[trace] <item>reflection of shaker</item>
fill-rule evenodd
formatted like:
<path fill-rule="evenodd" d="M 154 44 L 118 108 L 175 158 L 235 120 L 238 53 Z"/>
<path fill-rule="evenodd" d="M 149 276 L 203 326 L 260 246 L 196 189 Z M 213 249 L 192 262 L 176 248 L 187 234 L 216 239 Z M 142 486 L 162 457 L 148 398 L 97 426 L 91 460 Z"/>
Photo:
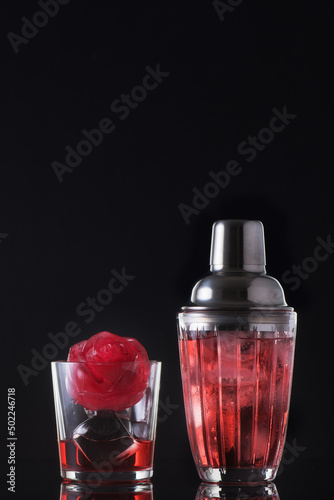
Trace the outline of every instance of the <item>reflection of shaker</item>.
<path fill-rule="evenodd" d="M 286 304 L 283 290 L 278 282 L 266 274 L 263 227 L 260 221 L 234 220 L 223 220 L 215 223 L 213 227 L 210 263 L 210 273 L 194 286 L 190 305 L 182 308 L 178 316 L 179 347 L 184 399 L 189 440 L 197 470 L 202 480 L 212 482 L 226 482 L 251 483 L 271 480 L 275 477 L 282 454 L 286 433 L 292 377 L 296 326 L 296 313 Z"/>
<path fill-rule="evenodd" d="M 195 500 L 235 500 L 246 499 L 259 500 L 263 499 L 270 500 L 279 500 L 279 498 L 276 486 L 272 483 L 263 484 L 243 485 L 210 484 L 206 483 L 200 483 Z"/>

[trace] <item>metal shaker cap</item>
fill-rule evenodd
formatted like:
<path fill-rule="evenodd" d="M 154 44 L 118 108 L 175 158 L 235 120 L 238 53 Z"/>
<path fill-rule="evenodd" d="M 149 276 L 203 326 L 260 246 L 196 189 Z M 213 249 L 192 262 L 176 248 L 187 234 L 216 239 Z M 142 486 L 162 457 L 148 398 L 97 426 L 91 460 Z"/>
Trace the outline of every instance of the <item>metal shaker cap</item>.
<path fill-rule="evenodd" d="M 256 220 L 220 220 L 213 225 L 210 260 L 210 273 L 194 285 L 191 296 L 191 304 L 183 310 L 207 309 L 264 308 L 283 308 L 287 310 L 293 310 L 286 305 L 283 289 L 277 280 L 266 274 L 265 261 L 264 229 L 262 223 Z"/>
<path fill-rule="evenodd" d="M 263 225 L 260 221 L 254 220 L 221 220 L 214 223 L 212 231 L 210 262 L 210 271 L 235 271 L 260 272 L 265 272 L 265 254 L 264 231 Z"/>

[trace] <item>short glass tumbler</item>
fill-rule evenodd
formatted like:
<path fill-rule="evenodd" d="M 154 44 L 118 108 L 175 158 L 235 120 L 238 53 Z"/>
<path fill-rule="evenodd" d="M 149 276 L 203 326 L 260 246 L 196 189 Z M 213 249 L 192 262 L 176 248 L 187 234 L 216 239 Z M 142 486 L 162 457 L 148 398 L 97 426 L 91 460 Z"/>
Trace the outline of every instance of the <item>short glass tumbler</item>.
<path fill-rule="evenodd" d="M 88 409 L 74 400 L 69 393 L 72 373 L 85 373 L 85 363 L 78 363 L 62 361 L 51 362 L 60 463 L 60 472 L 63 479 L 96 483 L 134 481 L 145 480 L 153 476 L 153 464 L 160 383 L 161 362 L 155 361 L 146 362 L 150 370 L 147 388 L 140 400 L 128 408 L 116 410 L 101 409 L 96 410 Z M 113 370 L 120 373 L 137 373 L 139 366 L 137 362 L 125 363 L 90 363 L 91 371 L 98 365 L 98 371 L 105 370 Z M 103 394 L 90 394 L 88 386 L 86 396 L 85 386 L 81 379 L 80 392 L 81 403 L 95 397 L 101 398 L 103 407 Z"/>

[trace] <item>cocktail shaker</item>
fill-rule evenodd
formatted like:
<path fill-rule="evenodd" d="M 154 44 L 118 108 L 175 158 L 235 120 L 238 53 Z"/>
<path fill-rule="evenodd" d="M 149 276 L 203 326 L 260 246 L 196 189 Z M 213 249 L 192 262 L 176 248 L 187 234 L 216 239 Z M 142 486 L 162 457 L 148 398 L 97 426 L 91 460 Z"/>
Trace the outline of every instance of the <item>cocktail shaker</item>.
<path fill-rule="evenodd" d="M 270 481 L 275 478 L 282 454 L 286 435 L 292 380 L 296 327 L 296 314 L 292 308 L 287 306 L 283 290 L 278 281 L 266 274 L 265 259 L 264 230 L 261 222 L 252 220 L 220 220 L 213 225 L 210 261 L 210 272 L 193 287 L 190 304 L 182 308 L 177 317 L 181 373 L 188 434 L 193 456 L 200 478 L 207 482 L 252 483 Z"/>

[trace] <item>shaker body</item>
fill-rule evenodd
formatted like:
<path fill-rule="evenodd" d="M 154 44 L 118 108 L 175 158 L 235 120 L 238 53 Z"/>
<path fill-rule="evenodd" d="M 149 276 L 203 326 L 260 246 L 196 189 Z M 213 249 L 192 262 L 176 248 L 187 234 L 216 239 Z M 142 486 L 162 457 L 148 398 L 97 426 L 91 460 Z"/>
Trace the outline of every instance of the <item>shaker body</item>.
<path fill-rule="evenodd" d="M 286 433 L 291 390 L 296 328 L 296 313 L 291 310 L 268 309 L 211 311 L 198 308 L 188 308 L 178 314 L 178 339 L 184 400 L 189 440 L 193 456 L 199 475 L 204 482 L 253 483 L 274 480 L 282 455 Z"/>

